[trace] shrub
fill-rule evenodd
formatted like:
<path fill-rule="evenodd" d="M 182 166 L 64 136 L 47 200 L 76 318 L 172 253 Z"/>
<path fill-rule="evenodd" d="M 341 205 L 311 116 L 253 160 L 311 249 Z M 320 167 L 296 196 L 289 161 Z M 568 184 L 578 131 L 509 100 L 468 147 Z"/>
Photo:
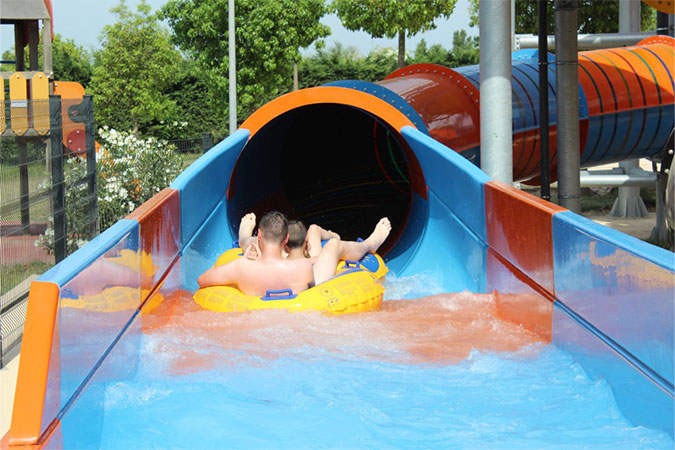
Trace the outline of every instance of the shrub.
<path fill-rule="evenodd" d="M 182 168 L 182 160 L 175 147 L 162 140 L 153 138 L 141 139 L 128 132 L 120 132 L 106 126 L 99 130 L 101 146 L 97 151 L 97 181 L 98 219 L 101 231 L 106 229 L 164 188 L 179 174 Z M 90 206 L 86 176 L 86 159 L 74 156 L 68 156 L 64 165 L 67 241 L 67 252 L 71 253 L 92 238 L 94 227 L 90 218 Z M 47 232 L 35 242 L 51 253 L 54 249 L 53 221 L 50 217 Z"/>

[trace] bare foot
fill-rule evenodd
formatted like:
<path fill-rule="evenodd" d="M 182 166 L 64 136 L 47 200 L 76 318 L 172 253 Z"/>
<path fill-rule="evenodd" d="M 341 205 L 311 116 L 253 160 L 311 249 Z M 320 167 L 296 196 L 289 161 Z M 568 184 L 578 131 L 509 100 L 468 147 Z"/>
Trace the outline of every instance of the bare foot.
<path fill-rule="evenodd" d="M 245 240 L 251 237 L 256 224 L 256 217 L 254 213 L 249 213 L 242 217 L 240 222 L 239 233 L 238 235 L 240 244 L 242 246 Z"/>
<path fill-rule="evenodd" d="M 375 253 L 377 250 L 387 238 L 392 228 L 391 224 L 388 218 L 384 218 L 380 219 L 371 235 L 365 240 L 369 245 L 371 253 Z"/>

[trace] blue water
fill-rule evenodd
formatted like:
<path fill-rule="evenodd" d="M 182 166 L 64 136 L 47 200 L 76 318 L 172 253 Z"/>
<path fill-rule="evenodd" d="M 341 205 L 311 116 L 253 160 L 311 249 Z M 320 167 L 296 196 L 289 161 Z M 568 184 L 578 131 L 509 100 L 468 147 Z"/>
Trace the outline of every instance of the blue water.
<path fill-rule="evenodd" d="M 270 311 L 214 316 L 190 308 L 159 329 L 141 335 L 139 365 L 128 378 L 102 382 L 98 400 L 104 412 L 99 426 L 100 440 L 86 444 L 74 438 L 63 440 L 77 447 L 95 446 L 108 449 L 129 448 L 561 448 L 673 448 L 673 440 L 664 432 L 631 425 L 619 412 L 610 388 L 603 379 L 591 379 L 571 356 L 514 325 L 494 319 L 492 297 L 463 293 L 410 301 L 387 301 L 383 312 L 340 317 Z"/>

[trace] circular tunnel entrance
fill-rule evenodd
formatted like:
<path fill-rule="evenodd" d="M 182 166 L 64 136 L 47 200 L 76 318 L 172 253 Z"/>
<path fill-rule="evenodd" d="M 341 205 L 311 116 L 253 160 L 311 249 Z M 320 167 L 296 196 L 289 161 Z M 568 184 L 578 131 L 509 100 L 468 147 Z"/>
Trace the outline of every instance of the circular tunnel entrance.
<path fill-rule="evenodd" d="M 286 112 L 268 122 L 253 135 L 242 151 L 233 172 L 228 193 L 228 216 L 233 226 L 237 226 L 243 214 L 252 211 L 259 216 L 271 210 L 279 210 L 292 219 L 302 220 L 306 224 L 315 223 L 339 233 L 343 239 L 354 240 L 358 237 L 367 237 L 379 219 L 385 216 L 392 220 L 393 232 L 380 251 L 384 254 L 396 243 L 408 221 L 413 200 L 413 189 L 421 175 L 415 156 L 397 131 L 380 119 L 361 109 L 348 105 L 328 103 L 303 106 Z"/>

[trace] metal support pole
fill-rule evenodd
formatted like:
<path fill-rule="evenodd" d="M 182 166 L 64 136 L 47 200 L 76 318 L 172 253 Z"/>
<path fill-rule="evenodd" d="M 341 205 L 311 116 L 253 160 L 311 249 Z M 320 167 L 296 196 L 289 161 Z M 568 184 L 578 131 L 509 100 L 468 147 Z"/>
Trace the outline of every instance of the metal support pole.
<path fill-rule="evenodd" d="M 610 216 L 617 217 L 648 217 L 649 214 L 643 200 L 640 196 L 640 187 L 620 187 L 618 196 L 610 212 Z M 640 0 L 619 0 L 619 33 L 636 33 L 640 31 Z M 627 174 L 632 171 L 639 170 L 639 159 L 622 161 L 618 164 Z"/>
<path fill-rule="evenodd" d="M 510 39 L 511 30 L 510 23 L 510 1 L 494 0 L 484 0 L 479 3 L 480 29 L 480 85 L 481 91 L 480 114 L 480 153 L 482 170 L 495 179 L 511 185 L 513 177 L 511 64 Z"/>
<path fill-rule="evenodd" d="M 67 249 L 65 206 L 65 186 L 63 160 L 61 96 L 50 95 L 50 138 L 52 154 L 52 184 L 53 206 L 54 244 L 55 264 L 66 258 Z"/>
<path fill-rule="evenodd" d="M 213 145 L 212 140 L 213 142 L 212 135 L 209 133 L 203 133 L 202 136 L 202 142 L 201 144 L 203 153 L 206 153 Z"/>
<path fill-rule="evenodd" d="M 510 6 L 511 22 L 510 26 L 511 32 L 511 50 L 512 52 L 517 50 L 516 36 L 515 27 L 516 13 L 515 0 L 509 0 Z"/>
<path fill-rule="evenodd" d="M 96 161 L 95 136 L 95 124 L 93 96 L 89 95 L 83 96 L 84 115 L 86 119 L 84 123 L 85 127 L 85 146 L 87 161 L 87 173 L 89 204 L 88 211 L 89 215 L 90 231 L 89 240 L 101 233 L 100 232 L 99 213 L 97 199 L 97 184 Z"/>
<path fill-rule="evenodd" d="M 25 140 L 21 138 L 17 138 L 17 144 L 19 156 L 20 194 L 20 206 L 21 226 L 22 234 L 30 234 L 30 210 L 29 187 L 28 162 L 27 153 L 27 144 Z"/>
<path fill-rule="evenodd" d="M 657 34 L 662 35 L 669 35 L 669 21 L 668 14 L 657 10 Z"/>
<path fill-rule="evenodd" d="M 662 154 L 661 164 L 661 168 L 657 175 L 656 192 L 656 223 L 650 235 L 650 241 L 664 245 L 672 250 L 675 243 L 674 239 L 675 235 L 675 225 L 673 213 L 674 209 L 673 202 L 673 195 L 675 192 L 673 171 L 675 160 L 675 128 L 671 133 L 668 141 Z"/>
<path fill-rule="evenodd" d="M 652 32 L 631 33 L 610 33 L 588 34 L 580 34 L 577 36 L 578 50 L 593 50 L 628 46 L 632 46 L 644 39 L 654 35 L 656 33 Z M 516 36 L 517 49 L 538 48 L 538 37 L 530 34 L 520 34 Z M 551 35 L 547 40 L 548 50 L 555 50 L 555 37 Z"/>
<path fill-rule="evenodd" d="M 558 189 L 559 204 L 578 214 L 581 210 L 580 197 L 581 192 L 580 181 L 579 97 L 577 35 L 578 21 L 576 0 L 555 0 L 556 65 L 557 69 L 556 84 L 557 96 L 557 138 L 558 164 L 557 166 L 559 191 Z"/>
<path fill-rule="evenodd" d="M 228 62 L 229 70 L 229 133 L 232 134 L 237 130 L 237 106 L 236 83 L 236 66 L 235 43 L 235 9 L 234 0 L 228 0 L 228 36 L 229 58 Z"/>
<path fill-rule="evenodd" d="M 547 26 L 547 0 L 538 0 L 538 23 L 539 45 L 538 49 L 539 79 L 539 98 L 540 120 L 539 137 L 540 135 L 540 174 L 541 198 L 550 202 L 550 167 L 549 144 L 549 128 L 548 63 L 547 38 L 548 33 Z"/>

